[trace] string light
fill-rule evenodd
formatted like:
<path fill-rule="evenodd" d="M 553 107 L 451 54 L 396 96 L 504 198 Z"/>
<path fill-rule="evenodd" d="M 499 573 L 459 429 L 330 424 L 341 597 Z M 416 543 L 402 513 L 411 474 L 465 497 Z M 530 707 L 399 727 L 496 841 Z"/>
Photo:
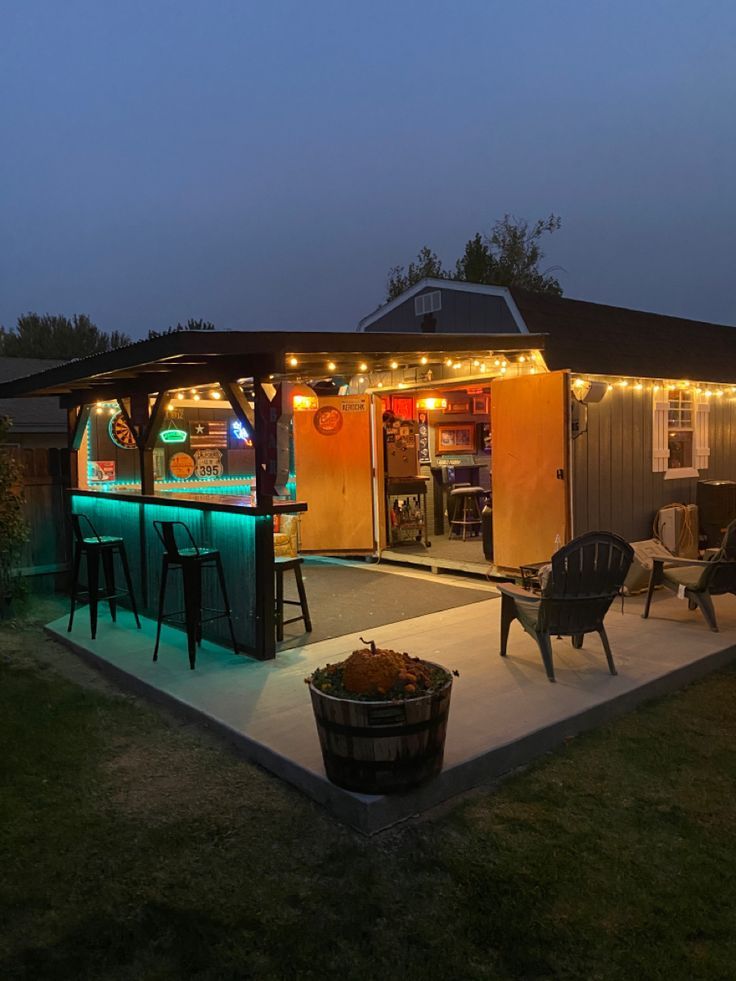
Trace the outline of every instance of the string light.
<path fill-rule="evenodd" d="M 519 360 L 519 363 L 525 363 L 526 359 L 527 358 L 523 355 L 521 355 L 518 360 Z"/>
<path fill-rule="evenodd" d="M 167 410 L 170 411 L 171 411 L 174 409 L 174 405 L 173 401 L 170 401 L 167 406 Z"/>
<path fill-rule="evenodd" d="M 195 393 L 193 396 L 193 400 L 195 401 L 199 401 L 201 397 L 200 397 L 199 393 L 195 392 Z"/>
<path fill-rule="evenodd" d="M 185 396 L 184 397 L 184 393 L 180 391 L 181 392 L 178 392 L 176 397 L 177 397 L 178 400 L 183 400 Z"/>
<path fill-rule="evenodd" d="M 368 368 L 368 367 L 367 363 L 363 362 L 361 362 L 359 366 L 359 371 L 363 372 L 367 372 Z"/>
<path fill-rule="evenodd" d="M 221 399 L 221 393 L 217 390 L 213 390 L 210 394 L 212 399 L 217 400 Z"/>
<path fill-rule="evenodd" d="M 635 390 L 639 391 L 643 389 L 643 384 L 639 380 L 634 386 Z"/>
<path fill-rule="evenodd" d="M 581 378 L 576 378 L 574 382 L 573 381 L 573 386 L 576 388 L 581 388 L 585 385 L 585 381 Z"/>
<path fill-rule="evenodd" d="M 428 362 L 428 360 L 427 356 L 422 356 L 420 359 L 420 363 L 425 366 Z"/>
<path fill-rule="evenodd" d="M 390 368 L 393 370 L 397 370 L 399 366 L 397 361 L 393 360 L 390 364 Z"/>
<path fill-rule="evenodd" d="M 335 371 L 336 369 L 336 364 L 332 361 L 331 361 L 327 363 L 327 369 L 330 371 Z"/>
<path fill-rule="evenodd" d="M 298 360 L 295 356 L 291 356 L 288 360 L 288 362 L 291 367 L 295 367 L 298 366 Z"/>
<path fill-rule="evenodd" d="M 453 361 L 451 358 L 447 358 L 449 359 L 446 359 L 445 363 L 448 367 L 452 367 L 453 363 Z"/>

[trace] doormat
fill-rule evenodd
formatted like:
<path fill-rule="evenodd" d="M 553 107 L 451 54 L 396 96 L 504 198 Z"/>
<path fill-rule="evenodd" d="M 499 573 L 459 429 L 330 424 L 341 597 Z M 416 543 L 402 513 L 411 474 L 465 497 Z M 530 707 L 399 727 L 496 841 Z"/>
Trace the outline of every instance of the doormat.
<path fill-rule="evenodd" d="M 304 634 L 302 620 L 284 627 L 284 641 L 277 645 L 279 650 L 299 646 L 361 631 L 365 637 L 374 628 L 428 614 L 493 599 L 495 594 L 486 590 L 476 590 L 444 583 L 436 583 L 423 579 L 322 562 L 312 564 L 306 561 L 302 567 L 313 630 Z M 287 599 L 297 599 L 293 574 L 284 574 L 284 594 Z M 299 613 L 298 607 L 286 606 L 284 614 L 286 620 Z"/>

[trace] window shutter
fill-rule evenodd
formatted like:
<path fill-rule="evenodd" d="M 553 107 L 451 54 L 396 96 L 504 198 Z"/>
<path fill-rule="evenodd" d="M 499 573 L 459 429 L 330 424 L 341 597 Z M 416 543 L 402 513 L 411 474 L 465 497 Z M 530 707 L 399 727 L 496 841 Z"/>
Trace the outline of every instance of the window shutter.
<path fill-rule="evenodd" d="M 695 415 L 693 439 L 693 466 L 699 470 L 708 469 L 710 452 L 709 443 L 709 424 L 710 402 L 698 402 L 695 406 Z"/>
<path fill-rule="evenodd" d="M 668 424 L 669 402 L 665 400 L 660 402 L 655 399 L 653 405 L 653 443 L 652 472 L 663 472 L 667 470 L 669 459 L 668 434 Z"/>

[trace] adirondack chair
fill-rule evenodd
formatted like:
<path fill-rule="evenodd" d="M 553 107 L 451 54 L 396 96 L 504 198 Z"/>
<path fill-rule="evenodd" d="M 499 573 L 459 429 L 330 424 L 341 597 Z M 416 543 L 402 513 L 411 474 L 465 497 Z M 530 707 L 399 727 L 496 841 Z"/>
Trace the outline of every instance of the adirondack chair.
<path fill-rule="evenodd" d="M 570 636 L 574 648 L 582 649 L 584 634 L 595 632 L 600 636 L 611 675 L 617 674 L 603 621 L 613 601 L 620 592 L 634 555 L 633 549 L 625 540 L 614 534 L 605 532 L 590 532 L 573 540 L 552 556 L 550 576 L 537 595 L 518 586 L 503 584 L 496 586 L 502 594 L 501 625 L 501 656 L 506 656 L 508 635 L 512 621 L 517 618 L 524 629 L 538 644 L 549 681 L 555 682 L 551 636 Z"/>
<path fill-rule="evenodd" d="M 699 609 L 712 632 L 719 632 L 712 597 L 729 593 L 736 595 L 736 519 L 727 526 L 720 548 L 706 559 L 698 560 L 683 558 L 654 558 L 643 616 L 648 619 L 652 596 L 657 585 L 661 585 L 676 593 L 681 590 L 688 601 L 689 610 Z"/>

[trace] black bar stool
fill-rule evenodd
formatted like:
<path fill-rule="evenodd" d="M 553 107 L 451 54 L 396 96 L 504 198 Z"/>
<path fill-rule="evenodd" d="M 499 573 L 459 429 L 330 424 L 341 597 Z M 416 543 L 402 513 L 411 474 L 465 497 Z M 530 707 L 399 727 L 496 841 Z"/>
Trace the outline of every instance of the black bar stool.
<path fill-rule="evenodd" d="M 449 494 L 453 505 L 450 526 L 449 538 L 453 538 L 453 533 L 462 534 L 462 540 L 466 541 L 468 532 L 473 536 L 480 534 L 482 525 L 481 508 L 481 502 L 485 495 L 483 488 L 470 486 L 455 487 Z"/>
<path fill-rule="evenodd" d="M 274 561 L 276 580 L 276 621 L 277 641 L 284 641 L 284 625 L 304 620 L 305 632 L 312 632 L 312 627 L 305 588 L 303 581 L 301 567 L 303 559 L 299 557 L 277 557 Z M 283 578 L 284 572 L 290 570 L 294 571 L 299 600 L 284 599 Z M 301 611 L 299 616 L 284 620 L 284 605 L 290 605 L 299 606 Z"/>
<path fill-rule="evenodd" d="M 102 600 L 108 603 L 112 620 L 116 623 L 117 599 L 125 596 L 129 596 L 137 627 L 141 629 L 124 542 L 122 538 L 99 535 L 91 521 L 86 515 L 72 513 L 71 518 L 75 542 L 74 549 L 70 615 L 67 632 L 72 630 L 76 604 L 79 599 L 88 601 L 92 640 L 96 638 L 98 615 L 98 602 Z M 116 592 L 114 562 L 115 553 L 119 556 L 127 588 Z M 87 584 L 79 589 L 79 574 L 83 554 L 86 555 L 87 573 Z M 105 584 L 105 590 L 99 590 L 99 567 L 101 559 Z M 90 533 L 85 536 L 85 528 Z"/>
<path fill-rule="evenodd" d="M 196 647 L 202 642 L 202 624 L 221 618 L 227 618 L 234 653 L 238 653 L 221 559 L 219 550 L 197 546 L 187 525 L 180 521 L 154 521 L 153 525 L 164 547 L 158 609 L 156 638 L 153 661 L 157 661 L 161 629 L 164 620 L 181 624 L 183 614 L 186 631 L 190 669 L 195 669 Z M 164 614 L 164 607 L 168 572 L 171 567 L 181 569 L 183 578 L 184 600 L 185 610 Z M 216 569 L 225 609 L 219 610 L 202 607 L 202 569 L 211 568 Z M 177 526 L 183 529 L 190 543 L 188 547 L 180 548 L 174 531 Z M 211 614 L 203 617 L 203 613 Z"/>

